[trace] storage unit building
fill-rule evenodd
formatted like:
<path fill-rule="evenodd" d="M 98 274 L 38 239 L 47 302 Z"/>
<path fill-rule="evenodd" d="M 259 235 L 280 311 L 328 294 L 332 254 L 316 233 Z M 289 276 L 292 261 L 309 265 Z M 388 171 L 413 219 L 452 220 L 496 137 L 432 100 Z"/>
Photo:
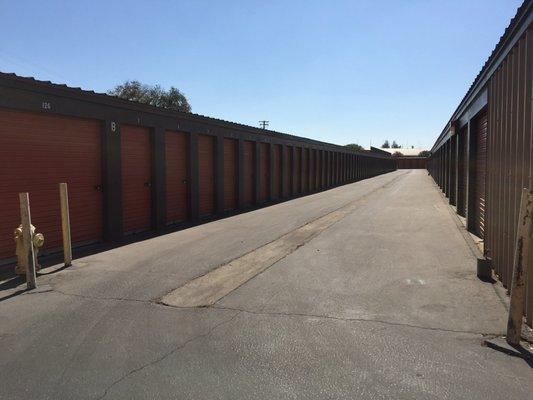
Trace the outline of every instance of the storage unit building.
<path fill-rule="evenodd" d="M 533 2 L 526 0 L 518 10 L 502 37 L 433 146 L 431 157 L 428 162 L 428 170 L 451 203 L 457 205 L 457 212 L 466 217 L 468 230 L 484 241 L 484 257 L 489 260 L 493 269 L 506 288 L 511 284 L 515 241 L 522 188 L 532 188 L 533 164 L 532 90 L 533 70 Z M 530 326 L 533 321 L 533 273 L 528 274 L 525 315 Z"/>
<path fill-rule="evenodd" d="M 150 234 L 183 228 L 202 221 L 241 211 L 247 208 L 289 199 L 294 196 L 332 187 L 332 164 L 325 161 L 341 154 L 357 154 L 340 146 L 192 114 L 157 108 L 87 91 L 0 72 L 0 256 L 0 265 L 13 264 L 15 247 L 12 235 L 19 222 L 18 192 L 29 191 L 33 224 L 45 235 L 44 254 L 61 251 L 61 224 L 59 210 L 59 183 L 66 182 L 69 186 L 72 238 L 75 249 L 93 243 L 117 244 Z M 357 153 L 358 163 L 375 160 L 366 178 L 395 170 L 395 162 L 389 157 L 367 153 Z M 354 181 L 346 174 L 338 185 Z"/>

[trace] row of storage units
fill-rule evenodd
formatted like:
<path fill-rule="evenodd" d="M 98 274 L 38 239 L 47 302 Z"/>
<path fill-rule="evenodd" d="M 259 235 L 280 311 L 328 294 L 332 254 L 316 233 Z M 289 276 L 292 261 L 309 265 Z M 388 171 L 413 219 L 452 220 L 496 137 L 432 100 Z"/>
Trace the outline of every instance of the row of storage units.
<path fill-rule="evenodd" d="M 510 287 L 512 276 L 518 217 L 522 188 L 533 188 L 533 146 L 532 105 L 533 53 L 532 2 L 526 0 L 518 12 L 463 100 L 436 142 L 432 150 L 432 155 L 428 162 L 428 170 L 458 213 L 466 218 L 467 229 L 483 240 L 485 258 L 489 260 L 494 271 L 506 288 Z M 528 272 L 525 316 L 530 326 L 533 320 L 533 264 Z"/>
<path fill-rule="evenodd" d="M 203 221 L 367 178 L 393 170 L 396 164 L 390 157 L 349 151 L 343 147 L 190 114 L 178 113 L 120 100 L 111 97 L 7 74 L 0 74 L 0 260 L 5 264 L 13 261 L 14 253 L 13 231 L 20 223 L 18 192 L 29 192 L 33 224 L 45 235 L 44 252 L 54 252 L 61 248 L 61 231 L 58 186 L 59 182 L 67 182 L 69 187 L 72 239 L 75 246 L 104 242 L 121 242 L 124 238 L 140 232 L 176 229 Z"/>

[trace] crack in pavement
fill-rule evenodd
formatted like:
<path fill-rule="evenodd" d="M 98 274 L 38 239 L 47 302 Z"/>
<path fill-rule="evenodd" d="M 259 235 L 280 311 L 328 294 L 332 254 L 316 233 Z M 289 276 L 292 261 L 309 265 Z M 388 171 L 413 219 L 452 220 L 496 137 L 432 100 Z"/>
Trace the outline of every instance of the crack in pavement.
<path fill-rule="evenodd" d="M 212 333 L 218 328 L 233 321 L 241 312 L 237 310 L 234 311 L 238 311 L 228 319 L 221 322 L 208 329 L 208 331 L 204 333 L 196 335 L 156 359 L 146 363 L 136 368 L 131 370 L 113 382 L 104 389 L 104 393 L 99 397 L 95 400 L 100 400 L 104 399 L 112 388 L 132 375 L 144 369 L 154 365 L 164 360 L 175 353 L 184 348 L 191 343 L 197 340 L 202 338 L 207 337 Z"/>
<path fill-rule="evenodd" d="M 475 334 L 485 336 L 501 336 L 503 333 L 482 332 L 478 331 L 460 330 L 441 328 L 397 322 L 388 321 L 380 319 L 366 318 L 360 318 L 338 317 L 327 315 L 300 313 L 281 312 L 255 311 L 233 307 L 217 306 L 215 305 L 208 308 L 224 310 L 231 310 L 254 315 L 280 316 L 295 317 L 318 318 L 320 319 L 335 320 L 346 322 L 373 322 L 393 326 L 399 326 L 432 331 L 454 333 Z"/>
<path fill-rule="evenodd" d="M 146 300 L 127 298 L 103 297 L 91 296 L 74 293 L 68 293 L 52 287 L 51 290 L 46 291 L 41 293 L 58 293 L 67 296 L 93 300 L 112 301 L 132 302 L 141 303 L 145 303 L 156 304 L 150 300 Z"/>
<path fill-rule="evenodd" d="M 213 305 L 208 307 L 187 307 L 175 306 L 153 301 L 118 298 L 98 297 L 67 293 L 55 289 L 44 293 L 48 293 L 55 292 L 66 296 L 70 296 L 93 300 L 112 301 L 120 301 L 150 304 L 167 308 L 185 310 L 202 310 L 211 309 L 233 311 L 239 312 L 256 315 L 284 316 L 291 317 L 296 317 L 317 318 L 331 320 L 335 320 L 347 322 L 372 322 L 395 326 L 400 326 L 426 330 L 455 333 L 476 334 L 486 336 L 499 337 L 505 334 L 501 332 L 487 332 L 464 330 L 458 330 L 419 325 L 406 323 L 387 321 L 382 319 L 338 317 L 329 315 L 291 312 L 281 312 L 257 311 L 240 308 Z"/>

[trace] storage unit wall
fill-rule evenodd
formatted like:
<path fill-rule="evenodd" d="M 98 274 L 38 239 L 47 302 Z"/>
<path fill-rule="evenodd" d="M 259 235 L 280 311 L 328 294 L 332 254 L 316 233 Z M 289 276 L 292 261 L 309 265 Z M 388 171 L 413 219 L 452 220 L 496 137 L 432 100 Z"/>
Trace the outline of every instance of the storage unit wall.
<path fill-rule="evenodd" d="M 495 273 L 501 280 L 505 287 L 509 288 L 511 281 L 521 192 L 522 188 L 532 188 L 533 164 L 532 90 L 533 72 L 533 2 L 525 1 L 513 19 L 462 101 L 452 116 L 433 147 L 431 157 L 428 161 L 428 171 L 456 207 L 457 213 L 465 217 L 468 230 L 483 240 L 484 257 L 489 260 Z M 533 321 L 533 273 L 529 273 L 527 278 L 525 315 L 530 326 Z"/>
<path fill-rule="evenodd" d="M 341 163 L 332 163 L 357 155 L 357 168 L 374 159 L 364 178 L 395 170 L 395 162 L 389 157 L 367 153 L 355 153 L 340 146 L 192 114 L 182 113 L 126 101 L 109 96 L 8 74 L 0 74 L 0 192 L 2 206 L 0 210 L 0 264 L 13 263 L 15 248 L 11 233 L 19 224 L 18 192 L 26 191 L 30 194 L 33 222 L 46 238 L 43 254 L 59 251 L 61 244 L 58 183 L 69 183 L 72 233 L 75 248 L 90 243 L 119 243 L 132 240 L 142 232 L 164 232 L 276 202 L 355 181 L 347 172 L 341 174 Z M 21 157 L 27 158 L 31 164 L 20 164 Z M 345 161 L 342 168 L 350 168 Z"/>

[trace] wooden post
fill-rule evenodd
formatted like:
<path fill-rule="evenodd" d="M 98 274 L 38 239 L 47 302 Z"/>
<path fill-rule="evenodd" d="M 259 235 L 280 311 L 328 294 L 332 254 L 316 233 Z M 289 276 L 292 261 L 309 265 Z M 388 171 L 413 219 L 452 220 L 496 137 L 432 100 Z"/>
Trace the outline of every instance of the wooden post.
<path fill-rule="evenodd" d="M 68 189 L 66 183 L 60 183 L 59 186 L 60 196 L 61 214 L 61 218 L 62 234 L 63 242 L 64 266 L 70 266 L 72 262 L 71 232 L 70 229 L 69 206 L 68 199 Z"/>
<path fill-rule="evenodd" d="M 32 240 L 31 229 L 31 217 L 29 199 L 28 193 L 19 193 L 21 219 L 24 247 L 27 260 L 26 276 L 28 289 L 32 289 L 36 288 L 36 276 L 35 259 Z"/>
<path fill-rule="evenodd" d="M 525 275 L 528 271 L 527 268 L 533 260 L 533 190 L 524 188 L 522 192 L 521 203 L 516 240 L 515 254 L 511 287 L 509 316 L 508 320 L 506 341 L 511 345 L 518 345 L 520 341 L 524 308 L 525 290 Z"/>

